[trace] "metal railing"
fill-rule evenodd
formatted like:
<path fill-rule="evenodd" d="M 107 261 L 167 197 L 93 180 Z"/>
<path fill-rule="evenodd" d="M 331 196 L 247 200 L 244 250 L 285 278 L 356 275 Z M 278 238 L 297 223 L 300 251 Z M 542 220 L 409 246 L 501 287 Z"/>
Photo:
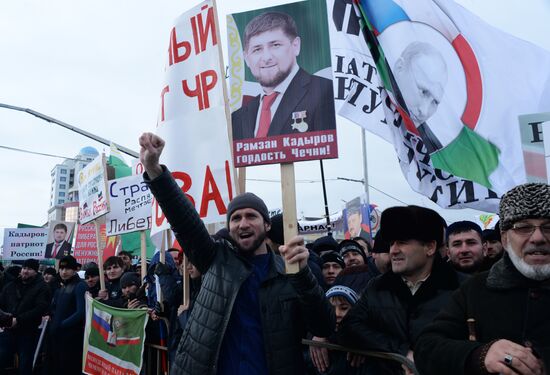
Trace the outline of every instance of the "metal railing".
<path fill-rule="evenodd" d="M 398 363 L 404 366 L 409 369 L 412 374 L 416 375 L 420 375 L 413 362 L 406 357 L 402 355 L 396 353 L 392 353 L 373 351 L 359 350 L 341 346 L 336 344 L 303 339 L 302 344 L 310 346 L 351 353 L 373 358 L 393 361 Z"/>

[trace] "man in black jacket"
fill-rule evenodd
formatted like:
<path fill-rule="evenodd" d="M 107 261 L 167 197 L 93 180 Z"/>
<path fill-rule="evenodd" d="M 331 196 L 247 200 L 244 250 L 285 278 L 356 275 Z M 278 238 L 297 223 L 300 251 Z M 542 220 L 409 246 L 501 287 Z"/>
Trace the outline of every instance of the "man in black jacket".
<path fill-rule="evenodd" d="M 489 271 L 472 276 L 452 297 L 450 302 L 420 336 L 415 354 L 417 365 L 422 374 L 432 375 L 445 373 L 451 375 L 500 373 L 505 375 L 550 374 L 550 184 L 528 183 L 514 188 L 501 197 L 499 212 L 502 244 L 505 250 L 503 256 Z"/>
<path fill-rule="evenodd" d="M 433 210 L 416 206 L 389 208 L 382 213 L 380 231 L 377 236 L 377 241 L 381 239 L 390 244 L 391 270 L 371 280 L 358 302 L 343 320 L 340 331 L 341 341 L 346 346 L 366 350 L 373 350 L 397 353 L 412 359 L 416 341 L 421 331 L 448 301 L 452 292 L 459 286 L 459 277 L 448 263 L 443 262 L 437 250 L 443 240 L 443 219 Z M 400 367 L 390 363 L 380 362 L 379 367 L 373 374 L 396 374 L 401 373 Z"/>
<path fill-rule="evenodd" d="M 5 286 L 0 295 L 0 309 L 7 313 L 12 315 L 11 321 L 4 325 L 4 331 L 0 333 L 0 371 L 13 363 L 13 354 L 18 353 L 20 374 L 32 374 L 33 357 L 39 333 L 38 327 L 50 304 L 50 290 L 40 274 L 38 274 L 39 262 L 35 259 L 27 259 L 24 263 L 19 277 Z"/>
<path fill-rule="evenodd" d="M 172 374 L 247 374 L 300 375 L 304 374 L 301 340 L 307 330 L 318 336 L 328 337 L 334 325 L 330 307 L 307 265 L 308 253 L 301 238 L 296 237 L 280 248 L 280 252 L 289 264 L 298 264 L 300 272 L 290 275 L 284 274 L 284 262 L 266 246 L 266 234 L 270 227 L 268 211 L 264 202 L 254 194 L 246 193 L 235 197 L 230 203 L 227 210 L 227 222 L 231 241 L 221 238 L 215 241 L 211 238 L 198 214 L 165 167 L 158 163 L 165 142 L 155 134 L 145 133 L 140 137 L 141 159 L 146 171 L 144 177 L 172 227 L 180 244 L 184 248 L 189 259 L 203 275 L 202 286 L 182 336 L 172 369 Z"/>

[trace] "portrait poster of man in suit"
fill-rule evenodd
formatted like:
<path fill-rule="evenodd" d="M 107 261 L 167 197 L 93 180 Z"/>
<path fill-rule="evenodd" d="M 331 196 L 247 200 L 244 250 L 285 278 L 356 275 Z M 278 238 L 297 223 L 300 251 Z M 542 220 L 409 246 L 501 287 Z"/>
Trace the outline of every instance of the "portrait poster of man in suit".
<path fill-rule="evenodd" d="M 229 69 L 232 116 L 232 131 L 235 165 L 239 167 L 264 164 L 333 158 L 337 157 L 336 128 L 333 87 L 326 10 L 326 6 L 320 6 L 313 0 L 235 14 L 228 17 L 229 51 L 231 64 Z"/>
<path fill-rule="evenodd" d="M 369 210 L 367 204 L 362 203 L 360 197 L 356 197 L 347 203 L 344 212 L 344 235 L 345 239 L 352 239 L 356 237 L 361 237 L 367 240 L 371 239 L 369 223 Z"/>
<path fill-rule="evenodd" d="M 67 255 L 71 255 L 72 247 L 71 242 L 72 235 L 74 228 L 74 223 L 57 221 L 52 221 L 48 224 L 50 229 L 44 257 L 47 259 L 60 259 Z"/>

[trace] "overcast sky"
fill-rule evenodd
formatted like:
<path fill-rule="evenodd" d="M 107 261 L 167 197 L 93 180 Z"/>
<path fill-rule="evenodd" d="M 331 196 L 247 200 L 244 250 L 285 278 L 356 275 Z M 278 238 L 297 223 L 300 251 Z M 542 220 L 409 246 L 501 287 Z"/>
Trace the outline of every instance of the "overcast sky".
<path fill-rule="evenodd" d="M 138 151 L 137 139 L 143 131 L 153 131 L 155 126 L 169 35 L 173 19 L 199 1 L 96 0 L 92 1 L 57 0 L 20 0 L 1 2 L 0 15 L 0 102 L 33 109 Z M 0 228 L 14 227 L 19 223 L 41 225 L 46 222 L 49 199 L 51 169 L 63 160 L 4 149 L 9 147 L 72 158 L 85 146 L 93 146 L 101 152 L 106 147 L 63 128 L 25 114 L 0 108 L 0 157 L 3 182 L 0 188 Z M 459 2 L 488 22 L 510 33 L 550 50 L 550 2 L 542 0 L 463 0 Z M 370 134 L 367 141 L 371 201 L 383 208 L 404 203 L 437 208 L 432 202 L 412 191 L 402 176 L 392 146 Z M 340 118 L 338 128 L 340 159 L 324 162 L 330 212 L 336 212 L 348 201 L 362 193 L 363 187 L 360 183 L 336 181 L 337 177 L 362 179 L 360 131 L 357 126 Z M 298 215 L 321 216 L 324 211 L 318 161 L 296 165 Z M 280 184 L 257 179 L 279 180 L 279 166 L 248 168 L 248 190 L 256 192 L 265 199 L 270 208 L 281 207 Z M 225 46 L 225 14 L 282 4 L 288 1 L 246 0 L 236 1 L 220 0 L 218 6 L 223 41 Z M 471 217 L 477 212 L 470 210 L 446 210 L 440 212 L 449 221 Z"/>

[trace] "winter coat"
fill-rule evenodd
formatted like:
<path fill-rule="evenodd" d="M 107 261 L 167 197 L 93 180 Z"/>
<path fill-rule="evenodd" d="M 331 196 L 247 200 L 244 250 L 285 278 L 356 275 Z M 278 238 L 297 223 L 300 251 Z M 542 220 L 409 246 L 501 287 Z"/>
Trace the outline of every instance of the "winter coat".
<path fill-rule="evenodd" d="M 49 328 L 48 359 L 48 366 L 50 373 L 77 374 L 81 374 L 82 353 L 84 329 L 85 317 L 85 293 L 87 289 L 86 283 L 76 273 L 72 278 L 63 282 L 61 287 L 56 292 L 52 304 L 52 316 Z"/>
<path fill-rule="evenodd" d="M 171 372 L 173 374 L 217 374 L 219 353 L 237 295 L 243 283 L 252 273 L 252 266 L 229 241 L 222 239 L 215 241 L 211 238 L 199 216 L 165 167 L 163 173 L 152 182 L 145 173 L 144 178 L 158 202 L 190 261 L 203 274 L 202 285 L 187 324 L 184 329 Z M 266 279 L 260 284 L 259 299 L 265 354 L 270 375 L 304 375 L 301 341 L 308 329 L 317 336 L 328 336 L 334 328 L 331 309 L 308 266 L 295 275 L 285 275 L 283 259 L 270 252 L 270 266 Z"/>
<path fill-rule="evenodd" d="M 519 273 L 506 254 L 489 271 L 473 276 L 455 293 L 446 307 L 424 331 L 418 341 L 415 353 L 415 363 L 423 375 L 440 374 L 458 375 L 474 373 L 474 369 L 479 369 L 479 358 L 470 357 L 481 346 L 494 340 L 506 339 L 525 346 L 528 341 L 545 363 L 546 372 L 550 367 L 550 280 L 538 281 L 528 279 Z M 476 341 L 469 341 L 469 332 L 466 320 L 470 318 L 474 318 Z"/>
<path fill-rule="evenodd" d="M 28 283 L 24 283 L 20 277 L 5 285 L 0 295 L 0 309 L 13 315 L 17 320 L 17 329 L 21 332 L 27 332 L 36 331 L 38 327 L 41 323 L 42 317 L 48 310 L 51 300 L 50 288 L 39 273 Z"/>
<path fill-rule="evenodd" d="M 342 345 L 363 350 L 370 350 L 396 353 L 406 356 L 409 350 L 415 350 L 415 344 L 421 331 L 447 303 L 453 291 L 458 288 L 465 276 L 457 273 L 448 263 L 444 263 L 436 253 L 430 276 L 421 285 L 413 296 L 400 275 L 389 271 L 371 280 L 358 301 L 342 321 L 339 334 L 340 340 Z M 379 370 L 373 373 L 387 374 L 400 373 L 400 365 L 386 361 L 379 361 Z"/>

